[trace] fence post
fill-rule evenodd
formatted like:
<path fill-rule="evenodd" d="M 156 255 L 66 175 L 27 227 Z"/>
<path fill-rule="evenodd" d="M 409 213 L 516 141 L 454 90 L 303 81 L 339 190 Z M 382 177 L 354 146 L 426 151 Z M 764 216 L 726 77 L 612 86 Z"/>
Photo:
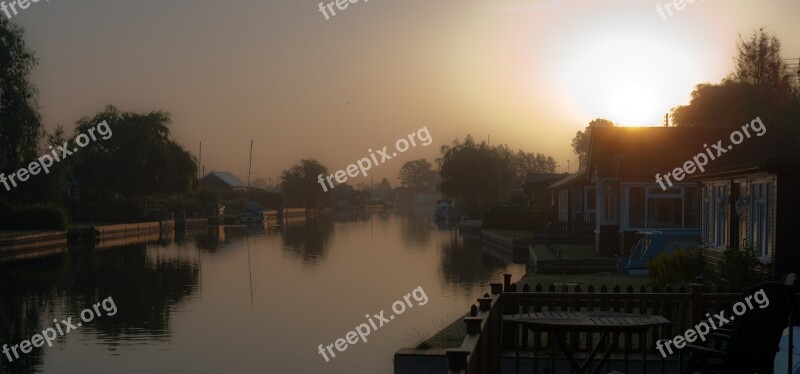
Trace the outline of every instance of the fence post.
<path fill-rule="evenodd" d="M 468 362 L 468 358 L 469 352 L 464 350 L 456 349 L 449 349 L 446 351 L 446 355 L 448 363 L 448 367 L 451 373 L 458 373 L 467 370 Z"/>
<path fill-rule="evenodd" d="M 702 319 L 703 315 L 703 310 L 705 310 L 705 303 L 703 297 L 703 291 L 704 285 L 697 283 L 691 283 L 690 285 L 691 297 L 691 325 L 695 325 Z"/>
<path fill-rule="evenodd" d="M 499 299 L 501 310 L 501 324 L 502 328 L 501 330 L 502 338 L 501 350 L 514 349 L 516 343 L 514 340 L 514 328 L 517 328 L 511 324 L 506 324 L 502 319 L 503 316 L 517 314 L 518 312 L 518 306 L 515 301 L 509 295 L 510 292 L 516 292 L 511 285 L 507 284 L 504 290 L 500 295 Z M 504 276 L 506 283 L 510 282 L 511 274 L 506 274 Z"/>

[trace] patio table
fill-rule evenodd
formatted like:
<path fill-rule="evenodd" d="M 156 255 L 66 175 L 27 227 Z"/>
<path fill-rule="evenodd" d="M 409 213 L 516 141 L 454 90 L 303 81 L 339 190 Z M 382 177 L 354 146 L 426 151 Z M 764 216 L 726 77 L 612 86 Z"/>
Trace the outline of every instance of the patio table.
<path fill-rule="evenodd" d="M 504 316 L 504 322 L 518 324 L 514 328 L 515 364 L 517 374 L 519 370 L 519 351 L 518 336 L 519 326 L 523 326 L 531 329 L 549 332 L 554 335 L 557 344 L 566 357 L 573 370 L 583 374 L 591 369 L 591 362 L 599 352 L 603 341 L 610 335 L 612 340 L 603 354 L 600 363 L 593 373 L 599 373 L 601 369 L 609 359 L 612 348 L 616 345 L 621 333 L 645 333 L 650 327 L 669 325 L 671 321 L 661 316 L 611 312 L 565 312 L 545 312 L 508 315 Z M 564 333 L 575 332 L 602 333 L 600 338 L 585 361 L 579 366 L 566 343 Z M 641 350 L 645 352 L 645 346 Z"/>

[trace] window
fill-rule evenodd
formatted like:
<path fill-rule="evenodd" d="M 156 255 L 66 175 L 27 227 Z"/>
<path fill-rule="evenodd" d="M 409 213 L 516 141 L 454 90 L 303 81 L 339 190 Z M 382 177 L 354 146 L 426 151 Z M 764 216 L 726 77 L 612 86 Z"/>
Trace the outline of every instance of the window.
<path fill-rule="evenodd" d="M 631 186 L 629 190 L 629 223 L 630 227 L 642 228 L 646 227 L 645 222 L 645 187 L 635 186 Z"/>
<path fill-rule="evenodd" d="M 751 241 L 755 244 L 759 256 L 766 256 L 771 254 L 771 231 L 770 196 L 772 183 L 767 182 L 751 183 L 751 213 L 750 222 L 751 220 L 750 235 Z"/>
<path fill-rule="evenodd" d="M 700 228 L 700 197 L 701 191 L 695 187 L 679 187 L 671 188 L 665 191 L 659 187 L 627 185 L 628 200 L 627 198 L 628 227 L 634 229 L 643 229 L 647 228 L 664 229 Z"/>
<path fill-rule="evenodd" d="M 569 190 L 558 190 L 559 203 L 558 204 L 559 220 L 563 222 L 567 222 L 569 217 L 568 213 L 569 199 Z"/>
<path fill-rule="evenodd" d="M 727 186 L 713 186 L 713 198 L 711 203 L 714 220 L 713 244 L 714 242 L 718 246 L 723 246 L 727 245 L 726 235 L 728 219 L 727 220 L 728 200 L 728 195 Z"/>
<path fill-rule="evenodd" d="M 685 227 L 693 228 L 697 228 L 701 227 L 701 206 L 702 192 L 700 188 L 686 188 L 684 195 L 684 223 Z"/>
<path fill-rule="evenodd" d="M 586 195 L 584 200 L 586 204 L 585 209 L 586 212 L 596 212 L 596 187 L 588 187 L 585 189 Z"/>

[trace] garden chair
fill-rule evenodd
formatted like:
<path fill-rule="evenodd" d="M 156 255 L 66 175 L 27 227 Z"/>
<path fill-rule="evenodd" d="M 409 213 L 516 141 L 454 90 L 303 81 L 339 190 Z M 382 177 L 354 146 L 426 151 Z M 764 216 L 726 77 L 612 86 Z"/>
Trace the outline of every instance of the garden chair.
<path fill-rule="evenodd" d="M 762 309 L 753 301 L 753 309 L 749 309 L 743 314 L 732 321 L 732 329 L 725 331 L 730 333 L 716 333 L 713 337 L 727 340 L 727 344 L 724 350 L 720 350 L 688 344 L 685 349 L 692 354 L 684 373 L 773 373 L 774 359 L 783 330 L 788 324 L 793 302 L 795 297 L 794 287 L 778 282 L 765 282 L 750 289 L 747 295 L 752 295 L 762 288 L 769 302 L 767 307 Z"/>

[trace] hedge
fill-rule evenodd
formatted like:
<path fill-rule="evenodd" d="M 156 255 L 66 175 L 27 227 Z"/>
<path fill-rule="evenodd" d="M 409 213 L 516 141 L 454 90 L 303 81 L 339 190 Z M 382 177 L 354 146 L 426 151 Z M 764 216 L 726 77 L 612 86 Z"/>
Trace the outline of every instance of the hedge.
<path fill-rule="evenodd" d="M 18 230 L 57 230 L 59 231 L 68 229 L 69 222 L 68 217 L 64 209 L 54 206 L 35 205 L 20 208 L 14 211 L 10 214 L 11 222 L 7 222 L 9 229 Z"/>

